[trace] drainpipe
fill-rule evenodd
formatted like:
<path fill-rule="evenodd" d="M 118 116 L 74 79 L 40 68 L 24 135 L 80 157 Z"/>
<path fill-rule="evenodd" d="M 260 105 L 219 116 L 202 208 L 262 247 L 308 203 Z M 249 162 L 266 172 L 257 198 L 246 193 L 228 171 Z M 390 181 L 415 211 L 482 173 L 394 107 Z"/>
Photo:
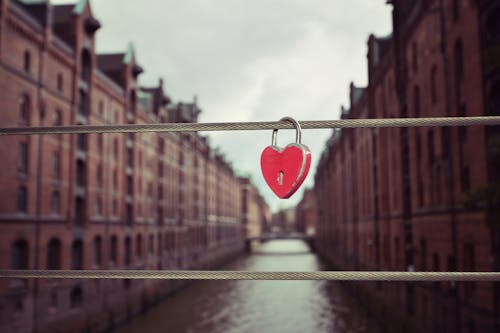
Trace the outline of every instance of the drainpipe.
<path fill-rule="evenodd" d="M 455 202 L 455 188 L 453 179 L 454 173 L 454 167 L 450 156 L 447 156 L 445 161 L 448 171 L 446 178 L 449 196 L 450 212 L 450 223 L 452 246 L 451 245 L 452 260 L 450 263 L 450 271 L 457 271 L 458 240 L 457 233 L 457 222 Z M 442 55 L 444 76 L 445 102 L 445 108 L 446 116 L 451 116 L 451 111 L 449 73 L 449 63 L 447 55 L 446 38 L 446 21 L 443 0 L 439 0 L 439 5 L 438 9 L 439 13 L 440 29 L 440 51 Z M 451 282 L 452 290 L 452 295 L 454 300 L 455 332 L 460 333 L 461 331 L 460 301 L 458 295 L 458 290 L 455 282 Z M 449 146 L 452 141 L 452 132 L 451 129 L 446 132 L 446 139 Z M 449 147 L 450 153 L 451 156 L 451 146 Z"/>

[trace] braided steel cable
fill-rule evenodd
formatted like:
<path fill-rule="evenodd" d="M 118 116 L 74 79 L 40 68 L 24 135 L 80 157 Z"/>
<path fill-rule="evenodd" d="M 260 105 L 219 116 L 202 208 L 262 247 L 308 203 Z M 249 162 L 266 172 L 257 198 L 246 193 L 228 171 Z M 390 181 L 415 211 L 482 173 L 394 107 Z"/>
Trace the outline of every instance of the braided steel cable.
<path fill-rule="evenodd" d="M 411 272 L 389 271 L 314 271 L 309 272 L 289 271 L 229 271 L 167 270 L 0 270 L 0 278 L 32 278 L 55 279 L 161 279 L 184 280 L 331 280 L 354 281 L 500 281 L 500 272 Z"/>
<path fill-rule="evenodd" d="M 89 133 L 106 133 L 155 132 L 186 132 L 209 131 L 265 130 L 280 129 L 294 129 L 294 125 L 287 121 L 274 121 L 270 122 L 233 122 L 211 123 L 171 123 L 149 124 L 105 125 L 89 125 L 67 126 L 45 127 L 4 127 L 0 128 L 0 135 L 23 135 L 46 134 Z M 482 116 L 480 117 L 444 117 L 422 118 L 395 118 L 373 119 L 352 119 L 300 121 L 300 126 L 304 129 L 351 128 L 416 127 L 453 126 L 491 125 L 500 125 L 500 116 Z"/>

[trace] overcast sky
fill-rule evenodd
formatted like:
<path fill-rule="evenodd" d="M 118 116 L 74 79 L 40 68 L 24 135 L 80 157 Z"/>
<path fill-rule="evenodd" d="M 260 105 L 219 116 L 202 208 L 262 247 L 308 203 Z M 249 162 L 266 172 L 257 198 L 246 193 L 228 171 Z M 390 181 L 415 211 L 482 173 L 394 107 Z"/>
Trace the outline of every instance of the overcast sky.
<path fill-rule="evenodd" d="M 100 20 L 102 27 L 97 33 L 97 52 L 124 52 L 129 41 L 135 44 L 137 60 L 145 70 L 140 79 L 143 85 L 157 84 L 159 77 L 164 78 L 167 93 L 176 101 L 191 101 L 196 94 L 202 111 L 199 122 L 248 121 L 276 121 L 285 116 L 290 116 L 298 120 L 338 119 L 340 106 L 348 103 L 348 87 L 350 82 L 365 86 L 367 81 L 366 44 L 369 34 L 384 36 L 391 32 L 391 6 L 386 5 L 384 0 L 140 0 L 92 0 L 91 4 L 94 15 Z M 313 185 L 316 165 L 331 130 L 303 130 L 302 142 L 310 147 L 313 159 L 310 173 L 300 191 L 288 200 L 280 200 L 267 188 L 260 171 L 260 153 L 271 141 L 271 131 L 227 132 L 207 132 L 213 147 L 220 147 L 237 172 L 250 175 L 273 210 L 294 205 L 302 198 L 302 189 Z M 295 140 L 294 132 L 287 130 L 278 132 L 278 144 L 283 146 Z M 67 3 L 72 1 L 51 0 L 52 3 Z"/>

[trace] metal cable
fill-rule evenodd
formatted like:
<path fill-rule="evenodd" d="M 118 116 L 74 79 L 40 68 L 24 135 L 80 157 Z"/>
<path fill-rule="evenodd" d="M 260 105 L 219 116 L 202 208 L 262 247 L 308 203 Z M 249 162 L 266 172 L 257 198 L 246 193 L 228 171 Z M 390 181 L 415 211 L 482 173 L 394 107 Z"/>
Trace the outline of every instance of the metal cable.
<path fill-rule="evenodd" d="M 355 281 L 500 281 L 500 272 L 410 272 L 388 271 L 314 271 L 309 272 L 287 271 L 276 272 L 268 271 L 224 271 L 170 270 L 0 270 L 0 278 L 33 278 L 56 279 L 161 279 L 184 280 L 332 280 Z"/>
<path fill-rule="evenodd" d="M 163 132 L 224 131 L 251 130 L 294 129 L 294 125 L 287 121 L 275 121 L 273 122 L 243 122 L 209 123 L 172 123 L 150 124 L 106 125 L 88 125 L 68 126 L 46 127 L 4 127 L 0 128 L 0 135 L 22 135 L 45 134 L 90 133 Z M 447 126 L 495 125 L 500 125 L 500 116 L 484 116 L 480 117 L 445 117 L 423 118 L 395 118 L 373 119 L 353 119 L 331 120 L 301 121 L 299 122 L 302 129 L 352 128 L 398 127 Z"/>

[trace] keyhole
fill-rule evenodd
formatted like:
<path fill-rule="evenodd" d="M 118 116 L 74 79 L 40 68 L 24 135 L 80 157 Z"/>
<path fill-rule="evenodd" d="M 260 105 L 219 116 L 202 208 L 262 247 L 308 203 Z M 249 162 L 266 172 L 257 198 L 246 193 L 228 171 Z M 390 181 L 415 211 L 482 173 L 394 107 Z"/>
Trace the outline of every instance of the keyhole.
<path fill-rule="evenodd" d="M 281 171 L 279 173 L 278 179 L 278 183 L 279 185 L 283 185 L 283 181 L 284 173 L 285 172 Z"/>

